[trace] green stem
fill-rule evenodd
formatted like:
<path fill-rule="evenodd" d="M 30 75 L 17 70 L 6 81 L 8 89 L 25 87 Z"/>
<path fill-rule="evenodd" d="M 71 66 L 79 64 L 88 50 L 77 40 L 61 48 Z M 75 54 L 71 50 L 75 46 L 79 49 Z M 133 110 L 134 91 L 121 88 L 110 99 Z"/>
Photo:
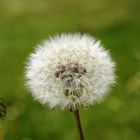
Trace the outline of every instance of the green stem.
<path fill-rule="evenodd" d="M 74 113 L 76 120 L 78 130 L 79 134 L 80 140 L 84 140 L 84 136 L 83 133 L 80 119 L 79 110 L 76 110 Z"/>

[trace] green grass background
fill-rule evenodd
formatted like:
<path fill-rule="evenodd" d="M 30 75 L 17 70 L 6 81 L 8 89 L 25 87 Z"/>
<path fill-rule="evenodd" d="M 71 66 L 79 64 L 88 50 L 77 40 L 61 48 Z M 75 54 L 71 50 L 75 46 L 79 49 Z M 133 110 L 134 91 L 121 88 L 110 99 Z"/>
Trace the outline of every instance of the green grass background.
<path fill-rule="evenodd" d="M 140 1 L 138 0 L 0 0 L 0 96 L 3 97 L 4 101 L 7 106 L 7 116 L 2 122 L 0 119 L 0 140 L 77 140 L 78 136 L 76 130 L 73 114 L 65 111 L 57 110 L 51 111 L 48 107 L 44 107 L 37 102 L 34 101 L 30 93 L 24 88 L 24 64 L 28 55 L 33 51 L 35 45 L 51 35 L 64 32 L 74 32 L 89 33 L 101 40 L 105 47 L 110 50 L 113 58 L 117 64 L 117 84 L 103 103 L 98 104 L 87 110 L 81 110 L 81 118 L 86 140 L 140 140 Z"/>

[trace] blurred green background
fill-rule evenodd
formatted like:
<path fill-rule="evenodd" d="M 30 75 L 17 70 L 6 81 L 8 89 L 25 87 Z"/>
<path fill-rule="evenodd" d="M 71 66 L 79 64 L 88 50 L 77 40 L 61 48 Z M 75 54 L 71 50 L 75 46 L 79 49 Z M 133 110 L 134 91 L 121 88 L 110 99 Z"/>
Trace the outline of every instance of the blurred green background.
<path fill-rule="evenodd" d="M 4 101 L 7 106 L 7 116 L 4 120 L 0 120 L 0 140 L 77 140 L 78 138 L 76 131 L 75 122 L 73 114 L 65 111 L 57 110 L 51 111 L 48 107 L 44 107 L 37 102 L 35 102 L 24 86 L 24 64 L 28 55 L 33 51 L 35 45 L 51 35 L 64 32 L 74 32 L 89 33 L 99 39 L 101 39 L 106 48 L 110 50 L 113 58 L 117 64 L 117 76 L 118 74 L 117 84 L 113 89 L 110 95 L 105 99 L 103 103 L 98 104 L 87 110 L 81 110 L 81 118 L 86 140 L 140 140 L 140 60 L 140 0 L 0 0 L 0 96 L 3 97 Z"/>

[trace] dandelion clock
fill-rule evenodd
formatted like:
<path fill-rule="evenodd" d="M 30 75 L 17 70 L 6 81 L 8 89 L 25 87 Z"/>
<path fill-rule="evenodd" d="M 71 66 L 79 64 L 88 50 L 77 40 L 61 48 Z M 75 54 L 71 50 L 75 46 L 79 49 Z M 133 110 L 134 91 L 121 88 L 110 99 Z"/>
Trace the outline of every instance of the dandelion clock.
<path fill-rule="evenodd" d="M 77 121 L 77 124 L 81 140 L 84 140 L 84 138 L 80 122 L 79 111 L 80 108 L 87 108 L 101 101 L 107 94 L 111 87 L 115 82 L 115 65 L 110 56 L 109 52 L 104 49 L 102 44 L 93 37 L 89 35 L 83 34 L 85 35 L 77 34 L 60 34 L 62 35 L 55 36 L 46 40 L 42 43 L 37 46 L 34 53 L 31 54 L 26 64 L 26 83 L 34 98 L 34 99 L 38 100 L 41 104 L 48 105 L 51 109 L 58 108 L 69 111 L 74 113 Z"/>

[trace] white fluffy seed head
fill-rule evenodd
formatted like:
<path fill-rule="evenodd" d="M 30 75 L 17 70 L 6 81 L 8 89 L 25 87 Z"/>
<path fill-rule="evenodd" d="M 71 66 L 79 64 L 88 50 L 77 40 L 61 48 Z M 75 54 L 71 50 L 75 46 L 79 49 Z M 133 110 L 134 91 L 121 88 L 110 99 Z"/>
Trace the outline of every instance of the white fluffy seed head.
<path fill-rule="evenodd" d="M 32 93 L 33 97 L 38 100 L 43 104 L 48 104 L 51 109 L 54 108 L 59 107 L 70 111 L 74 111 L 80 108 L 80 107 L 85 108 L 92 105 L 97 102 L 100 102 L 107 93 L 111 86 L 115 81 L 115 72 L 114 74 L 115 65 L 112 61 L 110 57 L 109 52 L 102 48 L 102 44 L 98 41 L 97 41 L 92 37 L 88 35 L 74 34 L 62 34 L 62 35 L 51 38 L 43 42 L 42 44 L 38 45 L 34 53 L 31 54 L 27 62 L 26 70 L 26 74 L 27 84 L 28 87 Z"/>

